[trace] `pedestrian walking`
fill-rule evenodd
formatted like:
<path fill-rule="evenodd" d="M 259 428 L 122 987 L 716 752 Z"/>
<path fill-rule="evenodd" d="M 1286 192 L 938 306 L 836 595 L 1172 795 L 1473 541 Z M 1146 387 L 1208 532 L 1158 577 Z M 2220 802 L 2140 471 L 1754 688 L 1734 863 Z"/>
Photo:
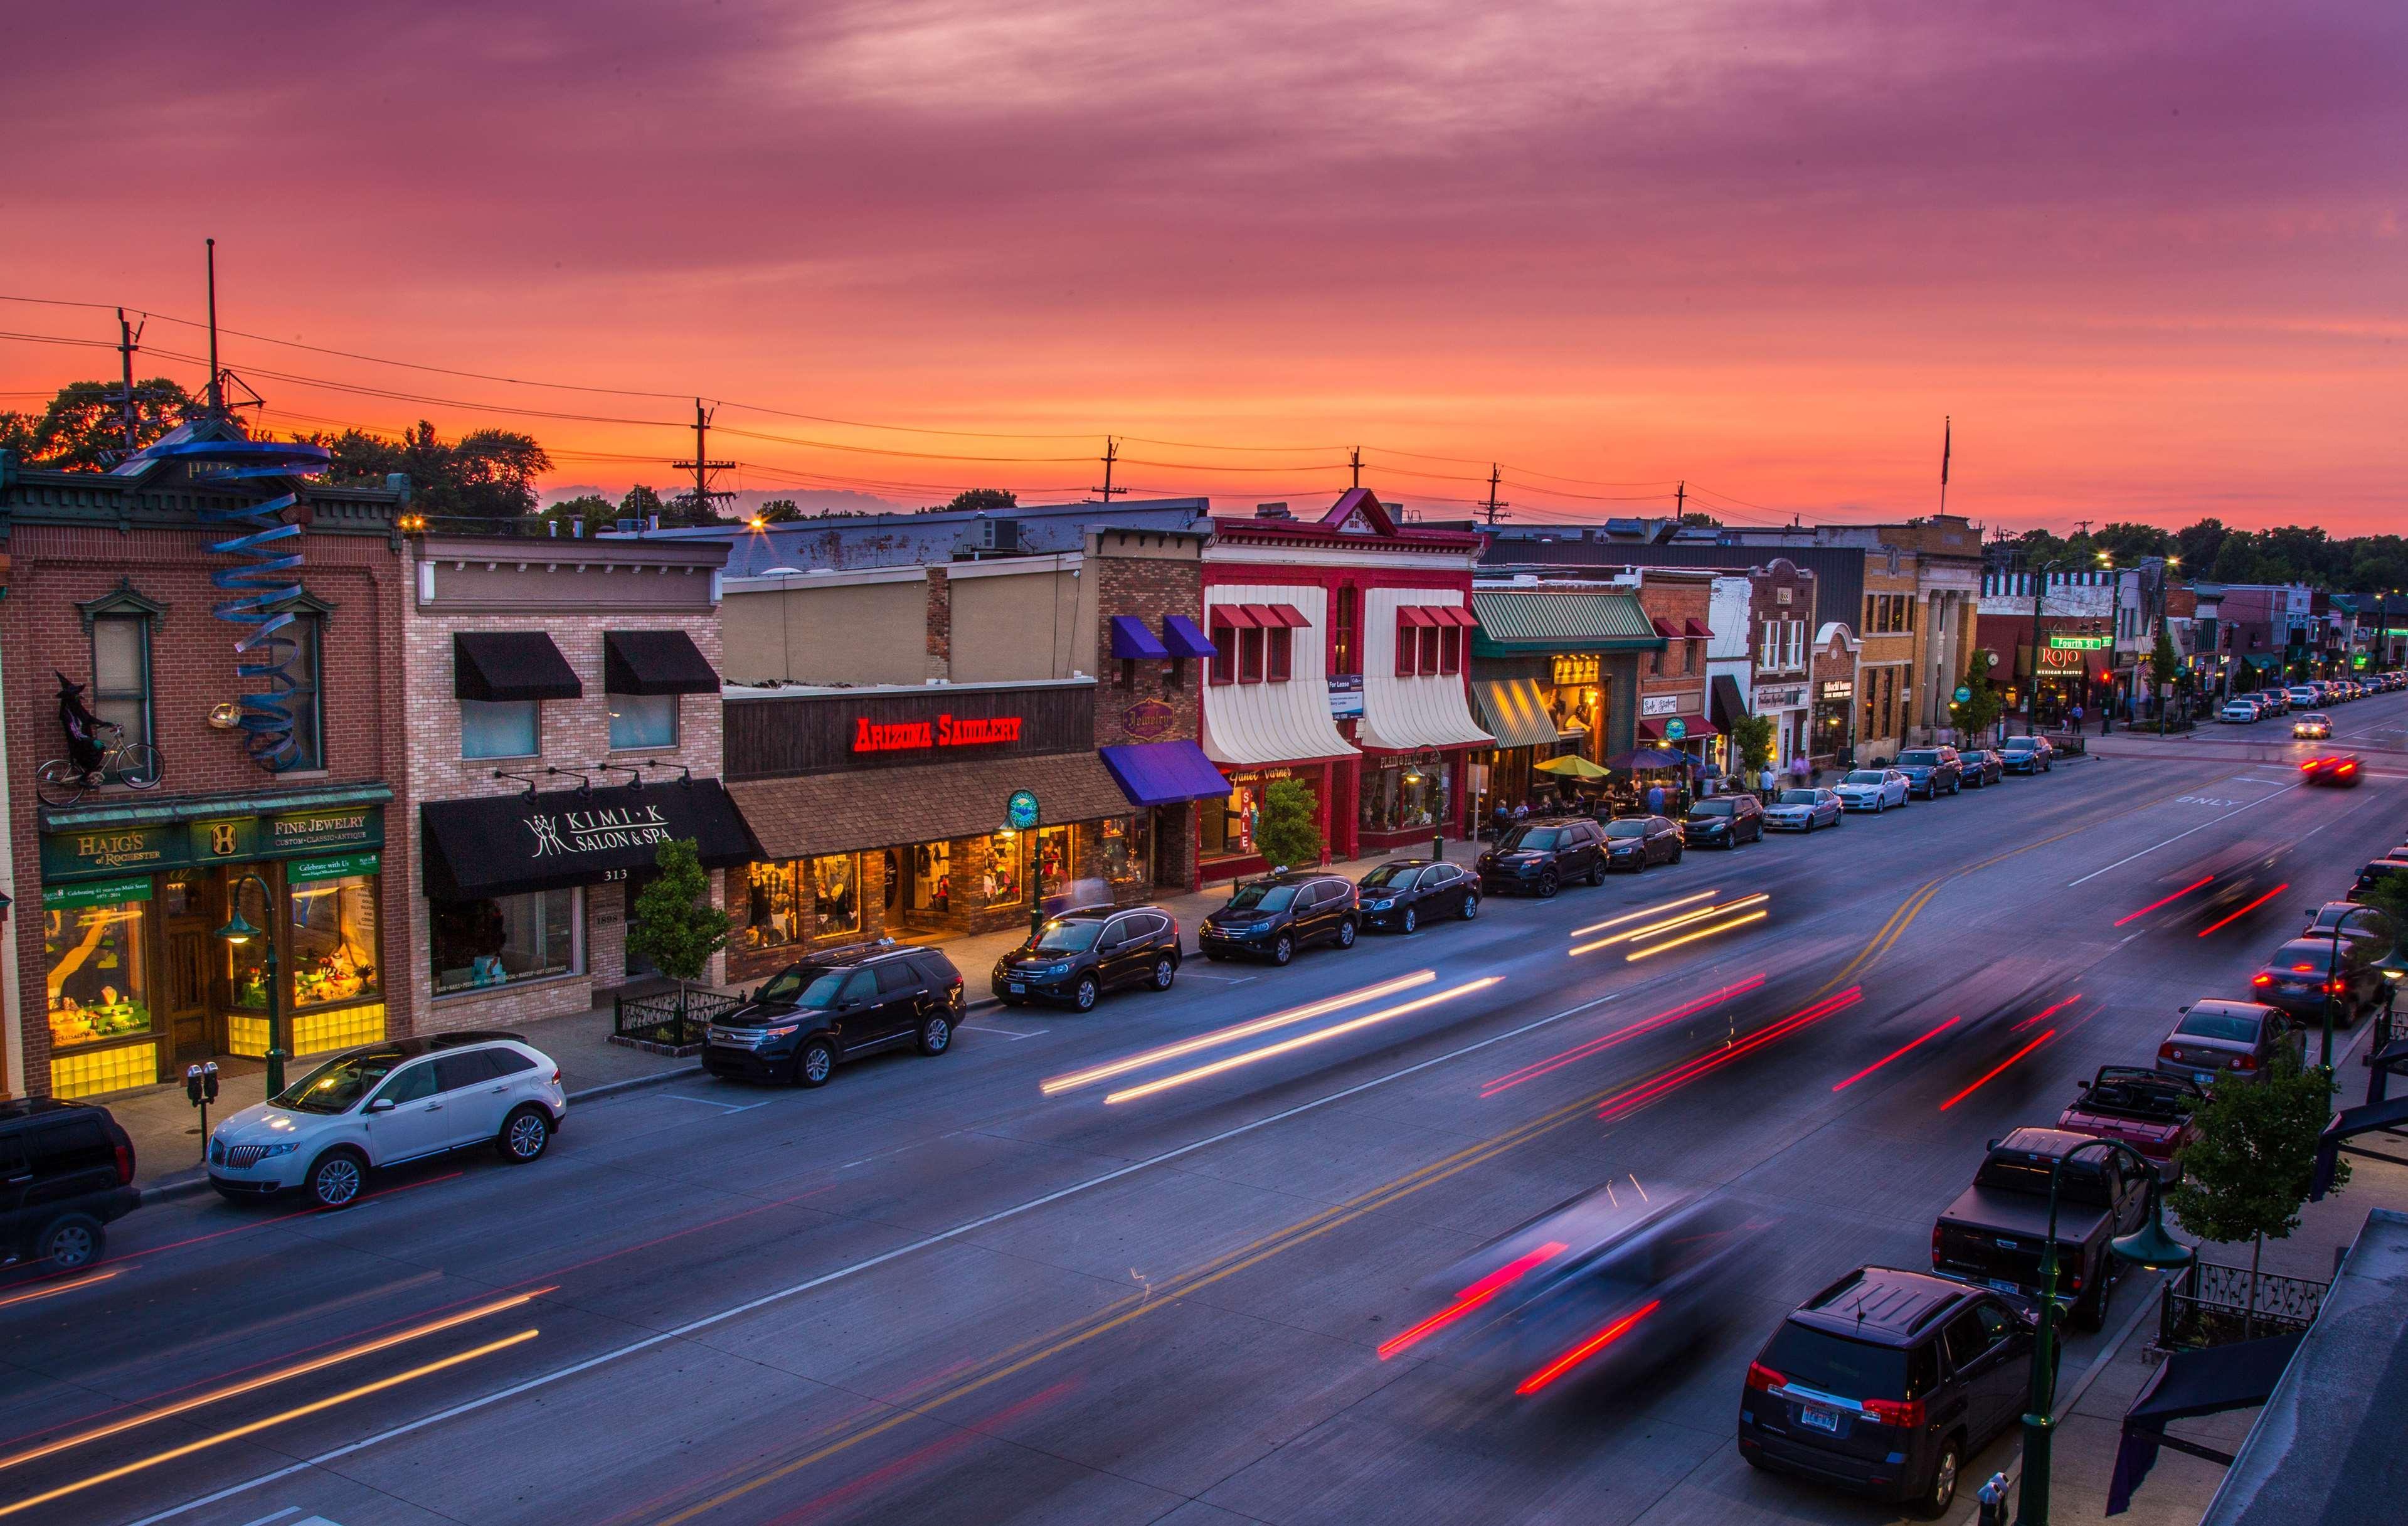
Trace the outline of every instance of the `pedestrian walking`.
<path fill-rule="evenodd" d="M 1806 754 L 1802 752 L 1793 755 L 1790 766 L 1790 777 L 1796 786 L 1804 788 L 1810 785 L 1813 771 Z"/>
<path fill-rule="evenodd" d="M 1760 772 L 1758 783 L 1760 796 L 1764 803 L 1770 805 L 1774 799 L 1778 776 L 1772 764 L 1768 761 Z"/>
<path fill-rule="evenodd" d="M 2077 735 L 2081 734 L 2085 718 L 2085 707 L 2076 702 L 2069 711 L 2071 731 Z"/>
<path fill-rule="evenodd" d="M 1660 781 L 1650 785 L 1646 793 L 1646 804 L 1648 812 L 1652 815 L 1663 815 L 1666 803 L 1666 792 Z"/>

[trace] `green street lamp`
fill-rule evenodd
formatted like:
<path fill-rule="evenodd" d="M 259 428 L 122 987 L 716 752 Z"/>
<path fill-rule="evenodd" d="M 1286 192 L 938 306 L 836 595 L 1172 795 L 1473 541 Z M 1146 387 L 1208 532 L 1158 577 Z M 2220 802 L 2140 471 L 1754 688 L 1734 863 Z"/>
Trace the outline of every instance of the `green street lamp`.
<path fill-rule="evenodd" d="M 2152 1271 L 2186 1266 L 2194 1261 L 2194 1251 L 2167 1234 L 2162 1221 L 2162 1185 L 2155 1166 L 2131 1147 L 2114 1140 L 2089 1140 L 2052 1162 L 2048 1194 L 2049 1213 L 2042 1272 L 2042 1293 L 2028 1412 L 2021 1418 L 2025 1434 L 2023 1478 L 2016 1526 L 2047 1526 L 2056 1367 L 2057 1293 L 2059 1265 L 2057 1232 L 2061 1172 L 2066 1163 L 2089 1149 L 2107 1148 L 2128 1157 L 2148 1185 L 2147 1218 L 2138 1230 L 2111 1241 L 2111 1251 L 2115 1257 Z"/>
<path fill-rule="evenodd" d="M 265 879 L 255 873 L 244 874 L 234 883 L 230 919 L 216 934 L 232 947 L 244 947 L 255 938 L 263 941 L 265 982 L 267 995 L 268 1043 L 265 1056 L 266 1067 L 266 1092 L 271 1099 L 285 1091 L 284 1062 L 287 1057 L 279 979 L 278 957 L 272 931 L 254 926 L 242 915 L 239 893 L 244 883 L 258 885 L 264 906 L 273 906 L 273 896 Z"/>

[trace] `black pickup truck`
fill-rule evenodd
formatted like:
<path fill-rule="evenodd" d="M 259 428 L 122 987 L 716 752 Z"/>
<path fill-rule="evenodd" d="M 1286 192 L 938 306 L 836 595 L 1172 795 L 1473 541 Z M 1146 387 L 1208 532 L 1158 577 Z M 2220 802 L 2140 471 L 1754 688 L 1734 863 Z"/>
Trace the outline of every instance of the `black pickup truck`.
<path fill-rule="evenodd" d="M 1934 1269 L 2033 1297 L 2041 1293 L 2042 1253 L 2047 1233 L 2049 1183 L 2052 1164 L 2094 1138 L 2059 1129 L 2025 1127 L 1994 1143 L 1972 1184 L 1939 1218 L 1933 1229 L 1932 1256 Z M 2104 1323 L 2114 1281 L 2122 1263 L 2111 1253 L 2111 1240 L 2138 1227 L 2146 1212 L 2148 1185 L 2118 1153 L 2094 1148 L 2063 1166 L 2057 1201 L 2058 1297 L 2071 1303 L 2071 1319 L 2082 1329 L 2098 1329 Z"/>

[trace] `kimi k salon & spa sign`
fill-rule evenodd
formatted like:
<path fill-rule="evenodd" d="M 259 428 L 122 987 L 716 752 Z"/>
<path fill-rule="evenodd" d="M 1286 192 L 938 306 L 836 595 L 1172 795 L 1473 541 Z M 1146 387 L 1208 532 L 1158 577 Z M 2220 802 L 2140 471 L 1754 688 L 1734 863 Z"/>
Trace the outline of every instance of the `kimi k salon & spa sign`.
<path fill-rule="evenodd" d="M 670 824 L 659 806 L 648 804 L 633 806 L 531 813 L 522 820 L 533 838 L 532 856 L 538 858 L 605 852 L 656 845 L 670 838 Z"/>

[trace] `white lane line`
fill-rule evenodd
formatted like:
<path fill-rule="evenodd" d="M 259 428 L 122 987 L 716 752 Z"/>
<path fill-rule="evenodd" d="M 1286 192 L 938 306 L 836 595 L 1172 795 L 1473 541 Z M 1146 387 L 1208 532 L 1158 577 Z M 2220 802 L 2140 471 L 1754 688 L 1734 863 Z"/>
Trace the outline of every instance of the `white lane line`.
<path fill-rule="evenodd" d="M 2068 883 L 2067 888 L 2076 887 L 2159 849 L 2243 812 L 2254 809 L 2267 801 L 2302 787 L 2298 781 L 2268 795 L 2149 846 Z"/>
<path fill-rule="evenodd" d="M 729 1114 L 752 1110 L 757 1107 L 767 1105 L 767 1102 L 745 1105 L 736 1105 L 714 1100 L 676 1093 L 661 1093 L 663 1100 L 680 1100 L 721 1108 Z"/>
<path fill-rule="evenodd" d="M 1050 1032 L 1050 1029 L 1033 1030 L 1025 1033 L 1008 1029 L 966 1023 L 960 1025 L 963 1031 L 995 1034 L 1015 1039 L 1025 1039 Z"/>
<path fill-rule="evenodd" d="M 1179 973 L 1182 978 L 1199 979 L 1235 985 L 1250 982 L 1259 977 L 1254 976 L 1237 977 L 1211 974 L 1182 967 Z"/>
<path fill-rule="evenodd" d="M 270 1523 L 298 1513 L 300 1506 L 292 1505 L 249 1522 L 245 1526 L 266 1526 Z"/>
<path fill-rule="evenodd" d="M 680 1325 L 322 1452 L 143 1518 L 128 1526 L 154 1526 L 265 1486 L 574 1376 L 920 1251 L 1226 1141 L 1330 1105 L 1524 1034 L 1675 977 L 1670 975 L 1618 991 L 1335 1092 L 1091 1177 L 810 1278 L 695 1319 Z"/>

